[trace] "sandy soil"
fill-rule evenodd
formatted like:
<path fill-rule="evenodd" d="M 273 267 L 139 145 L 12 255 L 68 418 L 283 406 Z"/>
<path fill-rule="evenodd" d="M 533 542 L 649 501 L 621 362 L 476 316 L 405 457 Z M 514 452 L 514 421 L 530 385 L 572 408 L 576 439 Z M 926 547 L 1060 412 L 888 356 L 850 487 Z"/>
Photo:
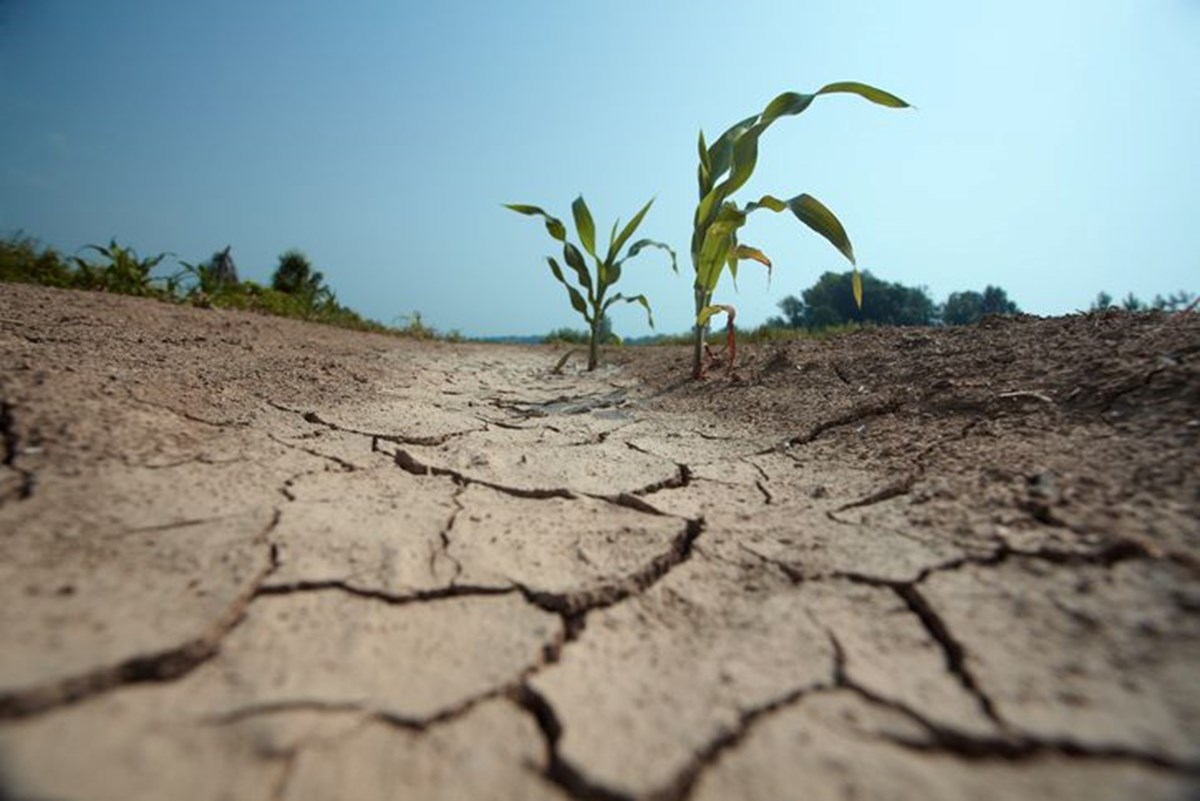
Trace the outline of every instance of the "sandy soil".
<path fill-rule="evenodd" d="M 871 330 L 821 341 L 742 347 L 738 369 L 687 382 L 688 353 L 679 347 L 611 350 L 602 369 L 588 375 L 554 349 L 415 342 L 245 314 L 0 284 L 0 799 L 771 799 L 794 797 L 871 799 L 1198 799 L 1200 787 L 1200 314 L 1099 314 L 1050 319 L 991 319 L 968 329 Z"/>

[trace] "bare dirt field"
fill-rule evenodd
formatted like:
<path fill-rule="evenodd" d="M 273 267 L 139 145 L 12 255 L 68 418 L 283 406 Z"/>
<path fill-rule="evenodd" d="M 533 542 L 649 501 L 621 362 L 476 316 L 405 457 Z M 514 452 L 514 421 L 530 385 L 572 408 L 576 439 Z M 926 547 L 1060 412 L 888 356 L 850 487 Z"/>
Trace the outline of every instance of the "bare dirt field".
<path fill-rule="evenodd" d="M 974 328 L 865 330 L 836 338 L 742 347 L 738 370 L 690 383 L 685 348 L 615 348 L 597 373 L 553 369 L 563 352 L 548 348 L 417 342 L 246 314 L 26 286 L 0 285 L 0 800 L 528 799 L 1200 799 L 1200 314 L 1105 313 L 1048 319 L 988 319 Z"/>

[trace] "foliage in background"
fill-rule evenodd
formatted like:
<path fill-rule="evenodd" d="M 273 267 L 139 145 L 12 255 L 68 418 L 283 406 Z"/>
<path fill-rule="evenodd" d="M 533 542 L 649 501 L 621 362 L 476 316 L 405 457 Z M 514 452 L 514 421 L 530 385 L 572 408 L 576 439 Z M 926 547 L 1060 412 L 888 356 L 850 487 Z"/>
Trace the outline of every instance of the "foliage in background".
<path fill-rule="evenodd" d="M 1148 303 L 1135 296 L 1132 292 L 1128 293 L 1118 306 L 1111 295 L 1106 292 L 1101 291 L 1091 305 L 1090 310 L 1094 311 L 1115 308 L 1121 308 L 1127 311 L 1161 310 L 1170 312 L 1186 310 L 1197 303 L 1197 295 L 1183 290 L 1165 296 L 1157 294 L 1152 302 Z"/>
<path fill-rule="evenodd" d="M 99 262 L 92 262 L 79 257 L 72 257 L 77 269 L 77 287 L 137 296 L 159 296 L 167 293 L 166 287 L 154 285 L 165 280 L 152 277 L 151 272 L 170 254 L 162 253 L 152 257 L 140 258 L 134 248 L 119 245 L 114 237 L 107 247 L 96 245 L 87 245 L 82 250 L 93 251 L 104 259 Z"/>
<path fill-rule="evenodd" d="M 972 290 L 951 293 L 941 310 L 940 318 L 945 325 L 966 325 L 974 323 L 988 315 L 1005 315 L 1018 314 L 1020 310 L 1015 302 L 1011 301 L 1004 290 L 999 287 L 988 285 L 981 294 Z"/>
<path fill-rule="evenodd" d="M 543 338 L 543 342 L 550 344 L 587 344 L 590 340 L 590 332 L 586 330 L 574 329 L 567 327 L 563 327 L 552 331 Z M 599 345 L 621 344 L 621 339 L 613 332 L 611 319 L 608 315 L 604 315 L 601 321 L 599 336 Z"/>
<path fill-rule="evenodd" d="M 942 324 L 963 325 L 974 323 L 989 314 L 1016 314 L 1021 311 L 1002 288 L 988 285 L 982 292 L 969 291 L 952 293 L 945 304 L 935 304 L 925 287 L 908 287 L 898 282 L 886 282 L 876 278 L 868 272 L 863 272 L 864 302 L 860 309 L 852 298 L 851 273 L 825 272 L 815 284 L 802 292 L 801 297 L 787 296 L 777 304 L 783 315 L 767 319 L 766 327 L 798 329 L 814 331 L 860 322 L 871 324 L 901 326 Z"/>
<path fill-rule="evenodd" d="M 182 270 L 172 275 L 155 276 L 150 273 L 165 260 L 167 253 L 141 259 L 133 248 L 122 246 L 114 240 L 106 247 L 88 245 L 83 251 L 93 251 L 102 258 L 96 261 L 81 257 L 63 258 L 54 249 L 41 247 L 36 240 L 18 233 L 0 241 L 0 281 L 40 284 L 62 288 L 101 291 L 144 296 L 205 307 L 239 309 L 307 320 L 357 330 L 430 337 L 437 333 L 421 322 L 418 314 L 406 327 L 392 328 L 365 318 L 338 303 L 334 294 L 323 282 L 323 276 L 304 259 L 305 272 L 293 255 L 304 256 L 291 250 L 280 257 L 284 286 L 295 291 L 286 291 L 249 281 L 238 281 L 228 249 L 216 253 L 211 260 L 197 264 L 181 262 Z"/>
<path fill-rule="evenodd" d="M 597 253 L 595 223 L 581 194 L 571 205 L 577 234 L 583 249 L 593 260 L 595 274 L 591 273 L 578 247 L 567 240 L 566 227 L 561 221 L 536 206 L 521 204 L 505 204 L 506 208 L 521 214 L 544 218 L 547 231 L 554 239 L 562 243 L 564 261 L 575 273 L 579 288 L 574 287 L 567 281 L 562 268 L 553 257 L 546 257 L 552 274 L 566 288 L 572 307 L 583 317 L 589 328 L 589 352 L 587 369 L 592 372 L 597 366 L 602 323 L 610 307 L 619 301 L 640 303 L 646 311 L 649 324 L 654 327 L 651 309 L 645 295 L 625 296 L 619 293 L 606 298 L 607 290 L 621 278 L 623 263 L 647 247 L 661 248 L 670 254 L 672 269 L 677 272 L 676 255 L 668 245 L 649 239 L 639 239 L 630 246 L 624 257 L 618 258 L 620 250 L 633 235 L 652 205 L 653 199 L 646 204 L 618 234 L 619 219 L 613 223 L 604 259 Z"/>
<path fill-rule="evenodd" d="M 53 248 L 41 248 L 36 240 L 18 232 L 0 241 L 0 281 L 19 283 L 27 283 L 66 288 L 75 286 L 76 277 L 69 264 Z"/>
<path fill-rule="evenodd" d="M 781 117 L 801 114 L 819 95 L 841 93 L 853 94 L 885 107 L 906 108 L 910 104 L 887 92 L 858 82 L 841 82 L 826 85 L 813 94 L 789 92 L 778 95 L 761 113 L 745 119 L 725 131 L 711 146 L 707 146 L 702 130 L 699 137 L 699 201 L 694 217 L 691 257 L 696 274 L 694 289 L 696 311 L 692 375 L 695 380 L 703 377 L 702 351 L 707 323 L 712 314 L 731 308 L 713 302 L 713 293 L 726 266 L 736 282 L 738 261 L 751 258 L 771 269 L 771 261 L 762 251 L 739 242 L 737 233 L 752 212 L 765 207 L 776 213 L 789 209 L 797 219 L 829 241 L 854 265 L 855 260 L 852 246 L 843 226 L 831 211 L 810 194 L 800 194 L 785 201 L 769 194 L 742 207 L 728 199 L 749 180 L 756 166 L 759 139 L 769 126 Z M 862 289 L 854 270 L 853 296 L 861 303 Z"/>

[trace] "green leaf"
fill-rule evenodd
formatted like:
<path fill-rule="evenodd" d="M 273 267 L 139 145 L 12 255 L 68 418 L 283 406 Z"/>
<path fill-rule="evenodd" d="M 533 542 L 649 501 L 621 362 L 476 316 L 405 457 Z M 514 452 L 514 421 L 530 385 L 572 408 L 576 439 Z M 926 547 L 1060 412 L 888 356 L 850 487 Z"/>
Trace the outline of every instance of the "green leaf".
<path fill-rule="evenodd" d="M 715 289 L 722 271 L 728 262 L 736 245 L 736 231 L 745 223 L 745 215 L 731 203 L 725 203 L 704 233 L 704 239 L 698 253 L 696 287 L 710 293 Z"/>
<path fill-rule="evenodd" d="M 736 249 L 736 254 L 739 259 L 748 259 L 756 261 L 766 266 L 770 272 L 773 265 L 769 258 L 759 249 L 746 245 L 739 244 Z"/>
<path fill-rule="evenodd" d="M 836 216 L 816 198 L 806 194 L 801 194 L 788 201 L 788 206 L 799 220 L 833 244 L 851 263 L 856 264 L 852 245 L 844 228 Z"/>
<path fill-rule="evenodd" d="M 724 132 L 708 150 L 711 178 L 713 183 L 729 170 L 733 155 L 734 144 L 738 138 L 756 122 L 759 115 L 754 115 L 737 123 Z"/>
<path fill-rule="evenodd" d="M 699 156 L 698 177 L 699 195 L 702 199 L 711 189 L 712 180 L 711 171 L 711 161 L 710 161 L 703 131 L 702 129 L 699 133 L 698 150 Z"/>
<path fill-rule="evenodd" d="M 581 293 L 567 282 L 560 266 L 553 257 L 546 257 L 554 277 L 567 289 L 571 304 L 575 310 L 583 316 L 586 322 L 590 324 L 592 320 L 588 313 L 588 309 L 587 304 Z"/>
<path fill-rule="evenodd" d="M 852 291 L 856 305 L 861 311 L 863 300 L 863 284 L 861 276 L 856 266 L 853 271 L 852 280 Z"/>
<path fill-rule="evenodd" d="M 566 238 L 566 229 L 561 221 L 549 214 L 539 207 L 530 205 L 518 204 L 504 204 L 505 207 L 518 213 L 533 216 L 542 216 L 545 220 L 546 229 L 553 238 L 561 242 L 565 242 Z"/>
<path fill-rule="evenodd" d="M 671 261 L 671 267 L 674 272 L 678 273 L 677 259 L 675 251 L 671 247 L 664 243 L 649 239 L 641 239 L 631 245 L 625 257 L 617 263 L 618 265 L 626 260 L 635 256 L 647 247 L 655 247 L 664 250 L 669 254 Z"/>
<path fill-rule="evenodd" d="M 616 258 L 617 254 L 641 223 L 654 201 L 652 197 L 623 229 L 616 239 L 611 244 L 605 261 L 610 263 Z"/>
<path fill-rule="evenodd" d="M 786 210 L 788 207 L 787 203 L 771 195 L 763 195 L 759 201 L 747 204 L 745 211 L 748 213 L 761 208 L 767 208 L 777 213 Z"/>
<path fill-rule="evenodd" d="M 572 208 L 576 229 L 579 235 L 580 241 L 586 251 L 595 258 L 595 225 L 591 214 L 581 194 L 572 204 Z"/>
<path fill-rule="evenodd" d="M 746 183 L 752 175 L 756 166 L 758 151 L 758 140 L 770 123 L 755 124 L 745 131 L 736 141 L 734 145 L 729 177 L 721 187 L 723 197 L 729 197 Z"/>
<path fill-rule="evenodd" d="M 837 93 L 850 93 L 855 94 L 874 103 L 891 108 L 910 108 L 910 104 L 895 95 L 867 84 L 856 82 L 835 82 L 827 85 L 818 90 L 817 95 Z"/>
<path fill-rule="evenodd" d="M 812 103 L 816 95 L 793 92 L 785 92 L 773 99 L 763 111 L 760 121 L 764 124 L 769 124 L 779 117 L 800 114 Z"/>
<path fill-rule="evenodd" d="M 710 305 L 705 307 L 698 313 L 696 321 L 697 326 L 702 327 L 706 326 L 713 315 L 717 313 L 724 313 L 728 314 L 728 308 L 724 305 Z"/>
<path fill-rule="evenodd" d="M 585 261 L 579 250 L 571 242 L 564 242 L 563 247 L 564 258 L 567 263 L 577 274 L 580 285 L 587 290 L 589 301 L 594 299 L 593 283 Z M 603 278 L 600 283 L 603 287 Z"/>
<path fill-rule="evenodd" d="M 649 324 L 651 328 L 655 328 L 650 305 L 645 295 L 627 296 L 618 293 L 605 303 L 603 309 L 605 313 L 614 304 L 619 301 L 630 303 L 636 302 L 643 306 L 647 314 Z"/>

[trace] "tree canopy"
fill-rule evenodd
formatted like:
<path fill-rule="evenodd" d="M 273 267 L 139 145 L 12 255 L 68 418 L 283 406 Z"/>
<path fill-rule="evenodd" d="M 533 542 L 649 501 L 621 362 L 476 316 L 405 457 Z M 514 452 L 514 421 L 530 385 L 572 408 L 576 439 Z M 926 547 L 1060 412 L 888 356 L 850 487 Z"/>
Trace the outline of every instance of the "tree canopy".
<path fill-rule="evenodd" d="M 897 282 L 885 282 L 867 272 L 863 272 L 864 302 L 861 311 L 856 307 L 853 296 L 851 272 L 825 272 L 815 284 L 802 292 L 801 297 L 787 296 L 778 303 L 782 315 L 767 320 L 767 326 L 815 330 L 856 322 L 901 326 L 938 324 L 957 325 L 970 324 L 989 314 L 1015 314 L 1021 311 L 1002 288 L 989 285 L 981 292 L 971 290 L 952 293 L 944 304 L 935 303 L 925 287 L 909 287 Z"/>

